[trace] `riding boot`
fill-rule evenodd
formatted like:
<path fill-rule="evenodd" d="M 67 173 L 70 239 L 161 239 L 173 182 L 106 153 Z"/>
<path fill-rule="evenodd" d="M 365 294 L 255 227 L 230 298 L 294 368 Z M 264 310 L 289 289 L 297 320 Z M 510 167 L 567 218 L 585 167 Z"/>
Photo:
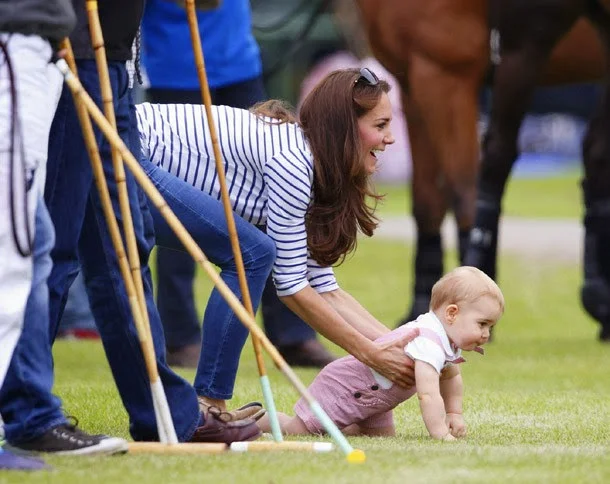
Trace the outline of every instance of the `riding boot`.
<path fill-rule="evenodd" d="M 584 279 L 581 291 L 581 301 L 584 308 L 601 326 L 599 337 L 601 341 L 610 342 L 610 254 L 608 249 L 610 245 L 610 199 L 591 201 L 587 195 L 586 186 L 583 181 L 586 209 L 584 218 L 585 234 L 583 269 L 584 273 Z"/>
<path fill-rule="evenodd" d="M 467 252 L 469 246 L 470 230 L 458 230 L 458 247 L 459 261 L 460 265 L 466 265 L 465 260 Z"/>
<path fill-rule="evenodd" d="M 433 235 L 418 235 L 416 252 L 415 267 L 415 276 L 414 295 L 409 314 L 396 325 L 398 326 L 402 325 L 417 318 L 421 314 L 425 313 L 429 311 L 430 297 L 432 287 L 443 274 L 443 252 L 440 233 Z"/>
<path fill-rule="evenodd" d="M 476 205 L 476 214 L 475 223 L 470 233 L 469 243 L 464 260 L 464 265 L 474 266 L 480 269 L 493 279 L 496 279 L 497 257 L 497 250 L 499 226 L 499 219 L 501 211 L 501 203 L 496 197 L 488 196 L 483 192 L 480 192 Z"/>
<path fill-rule="evenodd" d="M 581 300 L 583 307 L 591 317 L 595 319 L 601 326 L 599 336 L 600 341 L 610 341 L 610 288 L 605 280 L 601 275 L 599 269 L 599 244 L 597 236 L 585 228 L 584 259 L 584 280 L 581 289 Z"/>

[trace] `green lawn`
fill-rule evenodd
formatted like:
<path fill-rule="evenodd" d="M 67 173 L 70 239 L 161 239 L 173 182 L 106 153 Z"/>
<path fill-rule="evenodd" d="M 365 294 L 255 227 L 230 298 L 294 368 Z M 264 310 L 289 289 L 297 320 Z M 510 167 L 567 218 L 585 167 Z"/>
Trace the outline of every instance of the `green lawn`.
<path fill-rule="evenodd" d="M 148 484 L 187 483 L 347 483 L 388 484 L 392 483 L 523 482 L 539 483 L 610 482 L 610 387 L 607 380 L 610 348 L 596 342 L 596 326 L 580 310 L 577 294 L 580 275 L 577 267 L 527 263 L 513 258 L 502 258 L 500 265 L 500 282 L 507 300 L 507 311 L 496 332 L 496 341 L 488 346 L 485 357 L 472 353 L 463 367 L 465 386 L 465 417 L 470 429 L 467 439 L 456 443 L 441 443 L 428 439 L 415 398 L 396 409 L 397 437 L 387 439 L 351 438 L 352 445 L 366 450 L 367 462 L 362 465 L 349 465 L 338 451 L 330 454 L 278 453 L 189 457 L 165 456 L 121 456 L 109 458 L 47 458 L 56 471 L 36 474 L 0 473 L 0 483 L 92 483 L 141 482 Z M 66 411 L 79 417 L 83 429 L 128 437 L 128 424 L 99 343 L 59 342 L 55 345 L 57 392 L 62 396 Z M 411 247 L 402 244 L 370 240 L 361 241 L 357 255 L 338 270 L 340 283 L 385 323 L 392 325 L 407 308 L 411 276 Z M 234 405 L 261 398 L 250 344 L 244 350 Z M 289 413 L 298 395 L 273 368 L 270 373 L 278 408 Z M 315 371 L 297 371 L 306 383 L 314 377 Z M 198 289 L 204 292 L 208 286 L 200 275 Z M 191 380 L 194 373 L 187 371 L 182 374 Z"/>
<path fill-rule="evenodd" d="M 514 178 L 509 181 L 503 206 L 505 215 L 524 217 L 580 218 L 582 211 L 582 205 L 580 183 L 581 174 L 577 171 L 544 178 Z M 379 185 L 377 189 L 379 193 L 383 193 L 387 195 L 384 202 L 379 206 L 381 215 L 402 215 L 411 213 L 410 189 L 404 186 L 392 185 Z"/>

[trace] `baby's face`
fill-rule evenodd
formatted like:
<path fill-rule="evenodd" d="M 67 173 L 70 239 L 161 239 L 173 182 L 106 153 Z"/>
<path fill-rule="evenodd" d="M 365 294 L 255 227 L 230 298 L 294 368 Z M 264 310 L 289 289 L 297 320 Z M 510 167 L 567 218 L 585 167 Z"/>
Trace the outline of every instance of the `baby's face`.
<path fill-rule="evenodd" d="M 450 339 L 461 349 L 467 351 L 472 351 L 478 346 L 482 346 L 489 340 L 491 328 L 497 323 L 502 313 L 498 301 L 490 296 L 485 295 L 473 302 L 447 306 L 447 332 Z"/>

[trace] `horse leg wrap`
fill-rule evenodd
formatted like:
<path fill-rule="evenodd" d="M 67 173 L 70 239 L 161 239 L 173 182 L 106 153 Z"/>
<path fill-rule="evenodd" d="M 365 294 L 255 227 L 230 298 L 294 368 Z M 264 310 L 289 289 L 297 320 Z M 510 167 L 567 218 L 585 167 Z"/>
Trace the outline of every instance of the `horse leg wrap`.
<path fill-rule="evenodd" d="M 610 282 L 610 199 L 592 202 L 587 204 L 584 219 L 584 225 L 586 234 L 590 237 L 594 237 L 595 243 L 595 252 L 598 269 L 601 277 Z M 586 246 L 587 237 L 585 237 L 585 248 Z"/>
<path fill-rule="evenodd" d="M 483 271 L 493 279 L 496 277 L 496 265 L 499 219 L 501 210 L 500 203 L 488 201 L 480 197 L 476 204 L 477 210 L 475 223 L 470 233 L 468 249 L 464 258 L 463 257 L 464 264 L 476 267 Z"/>
<path fill-rule="evenodd" d="M 600 275 L 599 271 L 597 253 L 597 242 L 594 236 L 589 234 L 585 236 L 584 267 L 585 278 L 580 293 L 582 306 L 589 315 L 599 323 L 601 327 L 599 335 L 599 339 L 603 341 L 610 341 L 610 287 L 605 278 Z"/>
<path fill-rule="evenodd" d="M 459 261 L 461 265 L 463 265 L 466 257 L 467 250 L 469 246 L 470 234 L 470 230 L 458 230 L 458 245 Z"/>
<path fill-rule="evenodd" d="M 610 199 L 589 203 L 588 202 L 584 219 L 585 231 L 584 256 L 583 264 L 584 280 L 581 290 L 581 301 L 584 308 L 601 326 L 600 339 L 604 341 L 610 341 L 610 217 Z"/>

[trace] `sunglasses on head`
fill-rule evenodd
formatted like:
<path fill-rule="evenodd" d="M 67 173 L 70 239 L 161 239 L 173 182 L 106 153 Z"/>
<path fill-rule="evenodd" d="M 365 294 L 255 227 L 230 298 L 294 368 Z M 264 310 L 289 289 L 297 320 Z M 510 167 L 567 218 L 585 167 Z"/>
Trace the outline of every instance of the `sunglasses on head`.
<path fill-rule="evenodd" d="M 374 86 L 379 83 L 379 79 L 374 72 L 367 68 L 361 68 L 359 77 L 356 79 L 355 84 L 362 82 L 366 83 L 367 85 Z"/>

